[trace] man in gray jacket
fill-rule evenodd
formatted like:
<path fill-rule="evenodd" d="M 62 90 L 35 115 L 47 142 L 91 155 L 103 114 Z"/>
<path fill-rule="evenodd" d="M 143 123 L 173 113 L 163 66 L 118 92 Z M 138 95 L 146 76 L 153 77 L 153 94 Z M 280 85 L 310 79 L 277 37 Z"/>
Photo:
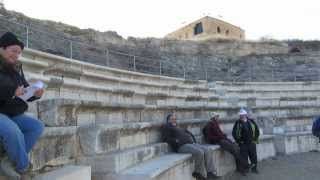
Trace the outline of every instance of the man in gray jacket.
<path fill-rule="evenodd" d="M 215 174 L 215 168 L 213 163 L 213 159 L 210 155 L 208 147 L 204 145 L 197 144 L 195 139 L 192 133 L 187 130 L 177 127 L 176 114 L 169 114 L 167 117 L 167 123 L 162 128 L 163 140 L 169 144 L 175 152 L 182 153 L 191 153 L 195 161 L 195 170 L 192 175 L 199 180 L 203 180 L 207 178 L 212 178 L 216 177 Z"/>

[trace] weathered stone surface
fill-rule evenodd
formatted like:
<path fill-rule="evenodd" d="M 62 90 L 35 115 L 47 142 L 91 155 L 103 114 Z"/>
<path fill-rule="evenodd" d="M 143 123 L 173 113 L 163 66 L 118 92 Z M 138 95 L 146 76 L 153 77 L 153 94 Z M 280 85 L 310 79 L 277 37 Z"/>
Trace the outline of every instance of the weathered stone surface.
<path fill-rule="evenodd" d="M 164 154 L 168 152 L 168 147 L 166 143 L 158 143 L 136 148 L 123 151 L 119 151 L 112 153 L 104 155 L 90 156 L 80 157 L 77 161 L 77 163 L 82 164 L 91 165 L 93 174 L 106 173 L 118 173 L 126 169 L 143 162 L 159 156 Z"/>
<path fill-rule="evenodd" d="M 111 174 L 105 178 L 112 180 L 123 180 L 129 178 L 133 180 L 173 180 L 177 179 L 194 180 L 191 175 L 193 171 L 194 166 L 191 160 L 191 156 L 187 154 L 172 154 L 168 155 L 165 155 L 147 162 L 124 171 L 119 174 Z"/>
<path fill-rule="evenodd" d="M 69 180 L 73 179 L 74 180 L 91 180 L 91 167 L 89 166 L 66 166 L 59 169 L 49 172 L 39 175 L 33 178 L 33 180 Z"/>
<path fill-rule="evenodd" d="M 74 162 L 75 158 L 78 154 L 79 148 L 78 140 L 76 135 L 77 127 L 61 127 L 57 128 L 46 128 L 44 134 L 36 145 L 33 149 L 31 153 L 31 161 L 35 170 L 41 169 L 46 166 L 55 166 Z"/>
<path fill-rule="evenodd" d="M 318 139 L 314 137 L 310 131 L 303 131 L 301 132 L 295 132 L 278 134 L 275 138 L 275 145 L 277 152 L 278 153 L 284 155 L 289 154 L 306 152 L 314 150 L 320 150 Z"/>

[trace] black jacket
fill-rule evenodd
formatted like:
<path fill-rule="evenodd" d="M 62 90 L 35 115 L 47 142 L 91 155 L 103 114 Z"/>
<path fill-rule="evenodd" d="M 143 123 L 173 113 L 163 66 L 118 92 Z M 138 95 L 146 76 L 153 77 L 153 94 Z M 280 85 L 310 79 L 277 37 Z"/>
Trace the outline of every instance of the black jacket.
<path fill-rule="evenodd" d="M 238 144 L 243 144 L 258 143 L 258 141 L 260 134 L 259 129 L 256 123 L 252 119 L 248 119 L 246 124 L 240 120 L 237 120 L 234 125 L 232 133 L 233 137 Z"/>
<path fill-rule="evenodd" d="M 14 96 L 15 94 L 16 89 L 20 86 L 28 87 L 29 85 L 25 79 L 22 69 L 22 66 L 20 65 L 14 68 L 6 64 L 2 56 L 0 54 L 0 113 L 4 114 L 10 117 L 16 116 L 22 114 L 28 109 L 28 105 L 26 102 L 19 98 Z M 27 101 L 32 101 L 36 99 L 34 96 Z"/>
<path fill-rule="evenodd" d="M 162 134 L 163 141 L 169 144 L 176 153 L 180 147 L 185 144 L 191 144 L 196 143 L 195 137 L 194 137 L 192 133 L 187 130 L 174 126 L 168 123 L 169 124 L 164 125 L 161 130 Z"/>

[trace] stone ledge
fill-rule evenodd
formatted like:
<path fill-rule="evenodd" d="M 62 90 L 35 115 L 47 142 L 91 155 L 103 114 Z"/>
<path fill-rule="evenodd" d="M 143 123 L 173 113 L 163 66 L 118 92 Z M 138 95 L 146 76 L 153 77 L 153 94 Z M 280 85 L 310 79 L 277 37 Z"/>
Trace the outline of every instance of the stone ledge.
<path fill-rule="evenodd" d="M 77 131 L 77 127 L 64 127 L 54 128 L 56 127 L 50 128 L 46 127 L 44 133 L 33 149 L 31 153 L 31 161 L 33 165 L 34 170 L 39 170 L 46 166 L 57 166 L 65 164 L 73 163 L 78 152 L 79 146 L 76 133 Z"/>
<path fill-rule="evenodd" d="M 43 174 L 41 174 L 31 179 L 36 180 L 91 180 L 91 167 L 85 166 L 74 166 L 68 165 L 70 166 L 66 166 L 53 171 L 48 172 Z"/>
<path fill-rule="evenodd" d="M 147 145 L 140 147 L 133 148 L 122 151 L 118 151 L 113 153 L 104 154 L 100 155 L 84 157 L 81 157 L 76 161 L 81 164 L 91 165 L 93 173 L 118 173 L 128 168 L 130 168 L 138 164 L 160 156 L 168 153 L 168 145 L 165 143 L 157 143 L 155 144 Z"/>
<path fill-rule="evenodd" d="M 115 176 L 114 180 L 117 179 L 121 180 L 125 178 L 126 180 L 129 176 L 131 180 L 145 180 L 158 179 L 156 178 L 162 175 L 166 172 L 171 170 L 172 169 L 177 166 L 182 165 L 187 161 L 191 161 L 191 155 L 189 154 L 168 154 L 154 159 L 144 163 L 132 168 L 126 170 L 120 173 L 119 175 Z M 187 172 L 184 173 L 190 173 L 188 174 L 180 174 L 178 173 L 174 175 L 174 174 L 170 175 L 178 179 L 182 179 L 181 178 L 177 178 L 182 176 L 189 177 L 188 179 L 193 179 L 191 175 L 191 171 Z M 191 163 L 186 163 L 189 164 Z"/>
<path fill-rule="evenodd" d="M 306 131 L 302 132 L 294 132 L 279 134 L 275 137 L 275 141 L 276 149 L 278 154 L 283 155 L 297 153 L 307 152 L 315 150 L 320 150 L 319 139 L 313 136 L 311 132 L 309 131 Z"/>

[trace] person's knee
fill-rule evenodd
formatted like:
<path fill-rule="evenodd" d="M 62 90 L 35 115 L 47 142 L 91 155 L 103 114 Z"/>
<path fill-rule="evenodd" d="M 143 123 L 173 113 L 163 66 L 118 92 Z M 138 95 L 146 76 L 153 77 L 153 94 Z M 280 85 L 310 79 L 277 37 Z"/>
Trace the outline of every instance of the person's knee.
<path fill-rule="evenodd" d="M 5 128 L 5 129 L 2 134 L 2 138 L 3 137 L 5 142 L 10 143 L 16 143 L 22 140 L 23 138 L 24 140 L 24 136 L 20 129 L 18 127 L 12 126 L 14 127 L 9 127 Z"/>
<path fill-rule="evenodd" d="M 200 159 L 204 159 L 205 153 L 203 150 L 200 149 L 196 151 L 192 154 L 196 157 L 194 158 Z"/>
<path fill-rule="evenodd" d="M 43 122 L 39 120 L 37 120 L 35 124 L 35 130 L 39 135 L 39 136 L 43 133 L 45 126 Z"/>

